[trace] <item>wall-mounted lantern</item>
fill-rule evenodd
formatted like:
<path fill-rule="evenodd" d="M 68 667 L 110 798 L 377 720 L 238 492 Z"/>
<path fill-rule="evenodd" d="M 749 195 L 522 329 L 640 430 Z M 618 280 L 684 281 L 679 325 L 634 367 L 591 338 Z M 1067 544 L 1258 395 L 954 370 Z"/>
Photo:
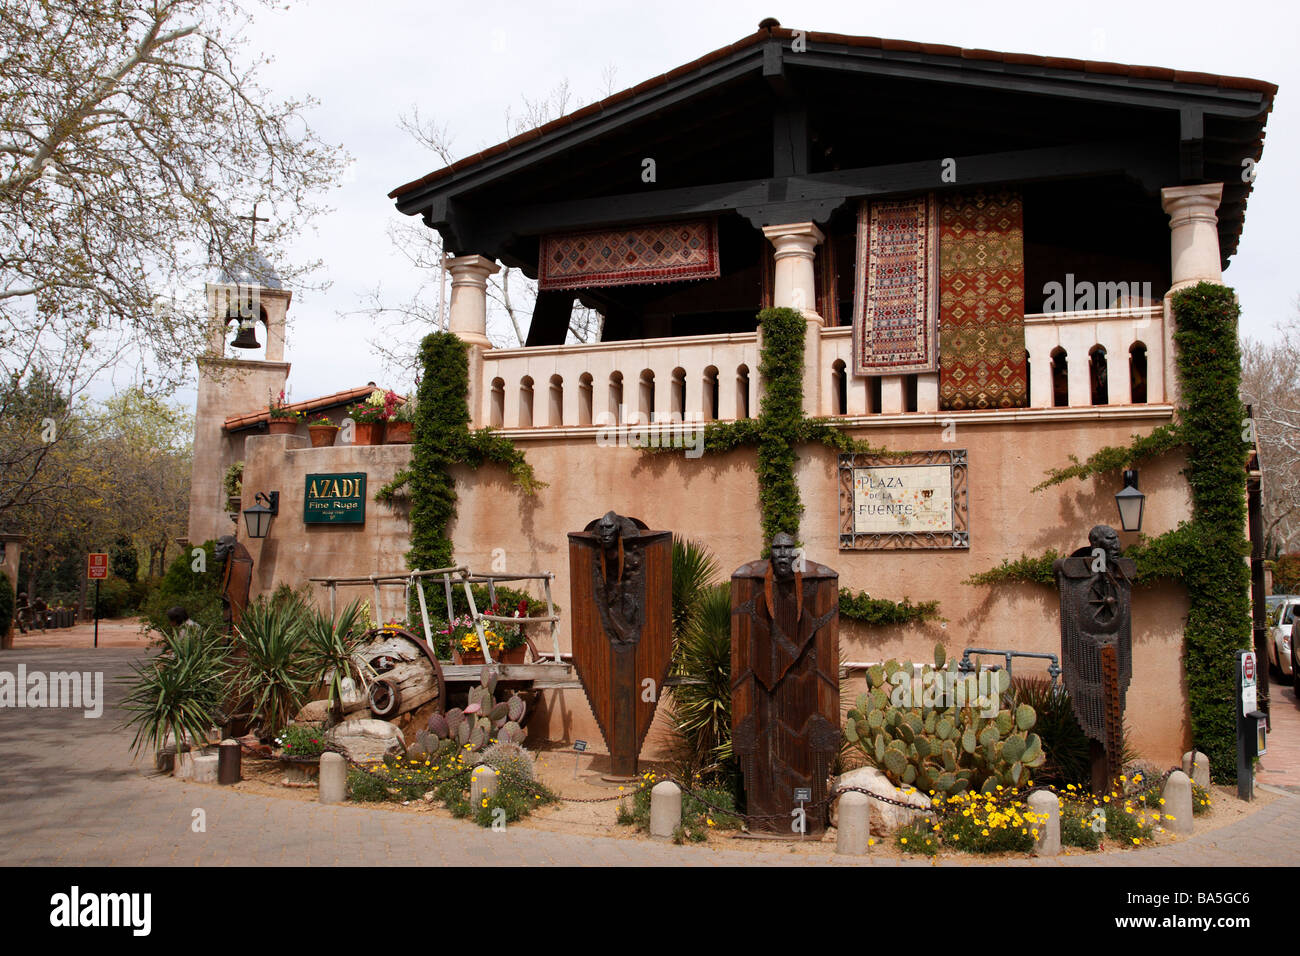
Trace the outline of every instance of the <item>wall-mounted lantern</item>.
<path fill-rule="evenodd" d="M 266 537 L 273 517 L 278 514 L 279 491 L 272 491 L 268 495 L 258 491 L 255 496 L 255 504 L 243 512 L 246 522 L 249 538 L 261 539 Z"/>

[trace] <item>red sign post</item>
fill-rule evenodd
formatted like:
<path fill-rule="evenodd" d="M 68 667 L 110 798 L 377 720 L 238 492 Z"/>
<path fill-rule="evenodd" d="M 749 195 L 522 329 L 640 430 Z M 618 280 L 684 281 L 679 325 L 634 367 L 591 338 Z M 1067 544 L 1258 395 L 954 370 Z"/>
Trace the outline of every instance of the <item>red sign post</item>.
<path fill-rule="evenodd" d="M 94 615 L 94 647 L 98 647 L 98 610 L 99 582 L 107 578 L 108 570 L 108 553 L 90 553 L 88 557 L 87 574 L 89 580 L 95 581 Z"/>

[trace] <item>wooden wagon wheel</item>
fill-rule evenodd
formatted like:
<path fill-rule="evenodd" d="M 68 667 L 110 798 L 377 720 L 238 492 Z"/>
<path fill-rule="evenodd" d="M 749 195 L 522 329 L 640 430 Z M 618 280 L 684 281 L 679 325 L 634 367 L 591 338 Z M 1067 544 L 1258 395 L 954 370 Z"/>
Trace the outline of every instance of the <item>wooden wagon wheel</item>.
<path fill-rule="evenodd" d="M 423 640 L 410 631 L 404 628 L 389 628 L 382 627 L 369 630 L 363 637 L 363 643 L 367 643 L 379 637 L 388 636 L 401 636 L 411 641 L 421 651 L 432 666 L 438 692 L 436 707 L 437 712 L 446 712 L 446 703 L 447 687 L 442 668 L 436 656 Z"/>

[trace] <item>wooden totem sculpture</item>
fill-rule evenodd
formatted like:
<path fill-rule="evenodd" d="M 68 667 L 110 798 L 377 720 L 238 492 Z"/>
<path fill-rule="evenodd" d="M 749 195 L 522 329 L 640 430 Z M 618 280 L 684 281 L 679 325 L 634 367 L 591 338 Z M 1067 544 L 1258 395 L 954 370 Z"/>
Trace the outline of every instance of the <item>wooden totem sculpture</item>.
<path fill-rule="evenodd" d="M 1117 532 L 1109 526 L 1099 525 L 1090 530 L 1089 546 L 1053 563 L 1060 594 L 1063 678 L 1076 716 L 1086 735 L 1092 740 L 1092 785 L 1095 793 L 1107 792 L 1121 771 L 1122 721 L 1126 692 L 1132 676 L 1131 593 L 1136 563 L 1122 556 Z"/>
<path fill-rule="evenodd" d="M 610 512 L 578 532 L 569 533 L 573 659 L 582 685 L 611 755 L 611 777 L 632 778 L 637 774 L 637 758 L 652 721 L 670 667 L 672 650 L 671 572 L 671 532 L 650 530 L 640 521 Z"/>
<path fill-rule="evenodd" d="M 771 542 L 771 561 L 759 560 L 742 566 L 732 575 L 732 711 L 733 749 L 742 767 L 751 830 L 794 836 L 799 789 L 810 790 L 811 802 L 804 801 L 806 834 L 821 834 L 827 821 L 829 773 L 840 744 L 838 660 L 838 574 L 822 565 L 806 561 L 803 571 L 796 570 L 796 544 L 789 535 L 777 534 Z"/>
<path fill-rule="evenodd" d="M 227 625 L 227 631 L 232 632 L 239 623 L 250 596 L 253 560 L 247 549 L 232 534 L 218 538 L 215 549 L 215 557 L 223 561 L 221 596 L 223 604 L 223 618 Z"/>

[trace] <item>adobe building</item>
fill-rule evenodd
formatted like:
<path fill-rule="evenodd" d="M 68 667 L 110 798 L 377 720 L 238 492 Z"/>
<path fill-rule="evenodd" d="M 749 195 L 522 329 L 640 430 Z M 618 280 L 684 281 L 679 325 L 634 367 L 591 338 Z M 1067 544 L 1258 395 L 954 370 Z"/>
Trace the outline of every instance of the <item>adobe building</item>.
<path fill-rule="evenodd" d="M 1170 293 L 1201 281 L 1218 283 L 1238 244 L 1275 86 L 1252 79 L 789 30 L 769 21 L 736 43 L 393 190 L 397 208 L 436 229 L 453 255 L 450 329 L 469 344 L 472 425 L 500 427 L 550 486 L 525 498 L 499 467 L 455 468 L 458 514 L 450 530 L 458 562 L 483 571 L 503 552 L 510 572 L 555 572 L 554 595 L 563 609 L 569 594 L 566 536 L 610 509 L 708 545 L 725 575 L 762 552 L 755 452 L 651 455 L 609 439 L 616 423 L 687 418 L 724 421 L 757 416 L 763 391 L 756 313 L 767 305 L 797 308 L 806 320 L 803 412 L 827 417 L 847 435 L 914 456 L 926 471 L 914 510 L 869 498 L 836 452 L 816 443 L 797 448 L 805 555 L 838 571 L 841 586 L 879 598 L 939 601 L 943 622 L 876 629 L 841 621 L 842 660 L 928 659 L 933 644 L 1060 653 L 1057 593 L 1037 585 L 970 586 L 965 579 L 1011 558 L 1082 547 L 1093 524 L 1119 524 L 1113 488 L 1091 480 L 1031 491 L 1049 471 L 1171 421 L 1178 397 Z M 403 571 L 410 532 L 403 509 L 367 501 L 364 524 L 305 524 L 302 505 L 307 474 L 364 473 L 373 491 L 410 463 L 410 446 L 309 448 L 305 437 L 236 432 L 200 398 L 201 428 L 213 432 L 197 441 L 196 475 L 219 473 L 226 456 L 242 454 L 246 503 L 255 491 L 280 491 L 279 513 L 265 539 L 244 541 L 255 559 L 254 593 L 316 577 Z M 1136 590 L 1127 725 L 1144 758 L 1168 766 L 1191 740 L 1181 652 L 1187 597 L 1176 583 Z M 486 280 L 505 265 L 518 268 L 541 285 L 525 347 L 494 349 L 486 336 Z M 1190 492 L 1176 453 L 1141 467 L 1145 534 L 1159 535 L 1190 515 Z M 601 740 L 581 691 L 552 690 L 531 734 Z M 246 392 L 221 402 L 253 410 L 288 369 L 271 349 Z M 575 301 L 605 316 L 600 342 L 565 341 Z M 196 516 L 213 497 L 196 481 Z"/>

